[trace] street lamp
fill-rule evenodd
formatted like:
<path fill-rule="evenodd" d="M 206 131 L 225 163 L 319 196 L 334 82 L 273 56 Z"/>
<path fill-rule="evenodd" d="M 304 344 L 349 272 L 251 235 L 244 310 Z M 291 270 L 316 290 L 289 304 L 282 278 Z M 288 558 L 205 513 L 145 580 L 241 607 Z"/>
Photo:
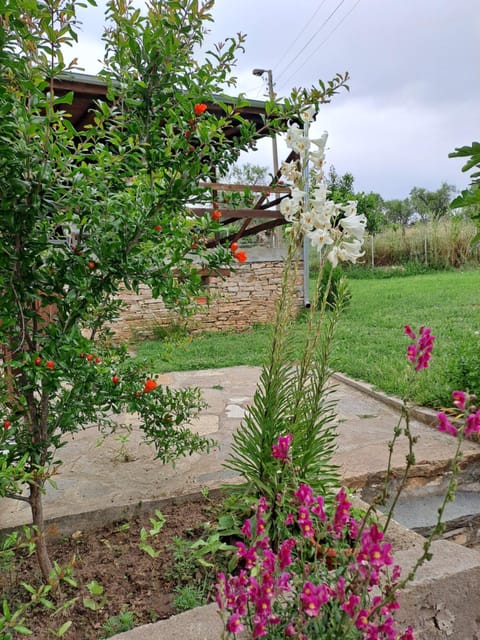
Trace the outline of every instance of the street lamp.
<path fill-rule="evenodd" d="M 260 77 L 267 73 L 268 81 L 268 87 L 270 100 L 275 101 L 275 95 L 273 87 L 272 70 L 270 69 L 264 69 L 256 68 L 252 70 L 253 75 Z M 272 138 L 273 163 L 274 175 L 275 179 L 277 178 L 278 170 L 279 170 L 278 163 L 278 153 L 276 135 L 275 133 Z"/>

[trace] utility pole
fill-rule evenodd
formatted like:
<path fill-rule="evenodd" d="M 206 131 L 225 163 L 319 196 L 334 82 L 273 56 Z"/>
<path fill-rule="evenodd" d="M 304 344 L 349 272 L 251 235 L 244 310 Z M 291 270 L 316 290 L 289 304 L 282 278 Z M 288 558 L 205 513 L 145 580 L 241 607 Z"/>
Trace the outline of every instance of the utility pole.
<path fill-rule="evenodd" d="M 267 73 L 268 83 L 268 87 L 269 97 L 271 101 L 275 101 L 275 94 L 273 86 L 273 75 L 271 69 L 262 69 L 256 68 L 252 71 L 253 75 L 260 77 Z M 276 133 L 272 138 L 273 165 L 274 175 L 276 179 L 276 177 L 279 169 L 277 144 Z"/>
<path fill-rule="evenodd" d="M 274 101 L 276 96 L 274 90 L 272 69 L 265 69 L 255 68 L 252 72 L 254 76 L 262 77 L 266 72 L 268 80 L 268 91 L 270 100 Z M 274 180 L 277 180 L 279 168 L 277 142 L 276 132 L 272 137 L 273 172 L 274 176 Z M 273 245 L 277 244 L 280 247 L 282 242 L 281 227 L 277 227 L 272 235 Z"/>

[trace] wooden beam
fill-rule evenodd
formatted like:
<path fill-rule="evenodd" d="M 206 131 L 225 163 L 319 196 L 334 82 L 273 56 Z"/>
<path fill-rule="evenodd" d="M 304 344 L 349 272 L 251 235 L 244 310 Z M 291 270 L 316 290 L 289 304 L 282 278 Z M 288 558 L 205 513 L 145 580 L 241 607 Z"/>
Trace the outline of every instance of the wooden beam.
<path fill-rule="evenodd" d="M 213 182 L 200 182 L 199 185 L 202 188 L 208 188 L 216 191 L 239 192 L 243 192 L 247 190 L 252 192 L 256 192 L 265 194 L 274 193 L 281 193 L 290 194 L 291 186 L 277 185 L 273 186 L 265 185 L 254 185 L 232 184 L 228 184 Z"/>
<path fill-rule="evenodd" d="M 220 222 L 230 221 L 230 219 L 255 218 L 265 218 L 284 219 L 280 211 L 265 209 L 225 209 L 221 208 L 222 216 Z M 214 211 L 212 208 L 198 207 L 188 208 L 188 212 L 198 216 L 202 216 L 206 214 L 210 214 Z"/>

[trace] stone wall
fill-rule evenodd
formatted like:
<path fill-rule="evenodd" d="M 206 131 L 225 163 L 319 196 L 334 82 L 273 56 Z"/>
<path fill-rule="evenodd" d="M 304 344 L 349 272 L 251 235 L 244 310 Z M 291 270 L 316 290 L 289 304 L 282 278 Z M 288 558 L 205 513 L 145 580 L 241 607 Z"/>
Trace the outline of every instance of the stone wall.
<path fill-rule="evenodd" d="M 273 318 L 275 303 L 279 295 L 284 261 L 277 259 L 252 260 L 249 254 L 249 262 L 237 266 L 235 271 L 223 276 L 210 275 L 204 276 L 205 297 L 201 296 L 195 301 L 196 307 L 194 315 L 186 320 L 166 309 L 161 299 L 153 300 L 149 288 L 141 287 L 138 292 L 122 291 L 121 296 L 125 306 L 118 319 L 112 327 L 117 337 L 123 340 L 154 337 L 156 329 L 180 322 L 187 322 L 190 332 L 230 330 L 243 331 L 256 324 L 270 322 Z M 296 279 L 296 311 L 303 306 L 303 272 L 301 264 Z"/>

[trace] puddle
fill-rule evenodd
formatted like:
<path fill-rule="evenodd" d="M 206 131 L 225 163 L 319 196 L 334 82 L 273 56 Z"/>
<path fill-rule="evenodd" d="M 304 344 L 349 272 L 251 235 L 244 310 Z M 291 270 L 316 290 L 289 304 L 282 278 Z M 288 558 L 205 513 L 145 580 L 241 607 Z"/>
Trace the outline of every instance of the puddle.
<path fill-rule="evenodd" d="M 432 527 L 436 522 L 438 510 L 443 500 L 443 494 L 428 493 L 423 495 L 411 495 L 400 499 L 395 507 L 394 518 L 404 526 L 410 529 L 420 529 Z M 480 515 L 480 493 L 473 491 L 468 491 L 458 490 L 454 501 L 447 504 L 444 513 L 443 520 L 447 522 L 470 516 L 474 517 Z"/>

